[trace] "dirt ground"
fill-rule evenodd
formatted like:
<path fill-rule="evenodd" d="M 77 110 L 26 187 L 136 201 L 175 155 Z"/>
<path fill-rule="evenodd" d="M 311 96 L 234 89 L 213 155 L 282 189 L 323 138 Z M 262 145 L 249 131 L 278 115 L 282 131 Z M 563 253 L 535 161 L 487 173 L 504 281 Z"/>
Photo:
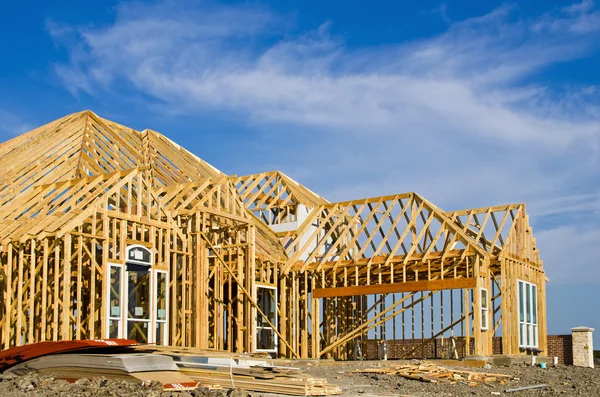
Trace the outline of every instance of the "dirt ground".
<path fill-rule="evenodd" d="M 123 381 L 108 380 L 100 378 L 91 380 L 81 379 L 73 383 L 47 376 L 27 375 L 23 376 L 5 375 L 0 375 L 0 397 L 120 397 L 124 396 L 133 397 L 248 397 L 248 393 L 242 390 L 226 390 L 210 391 L 200 388 L 191 392 L 162 392 L 162 386 L 158 383 L 144 385 Z"/>
<path fill-rule="evenodd" d="M 387 364 L 380 362 L 351 363 L 315 364 L 308 366 L 307 372 L 316 377 L 326 377 L 330 383 L 336 383 L 342 387 L 344 397 L 369 396 L 417 396 L 421 397 L 464 396 L 478 396 L 511 395 L 516 397 L 539 396 L 600 396 L 600 369 L 579 368 L 570 366 L 549 367 L 545 369 L 523 365 L 515 365 L 508 367 L 493 367 L 489 369 L 465 368 L 471 371 L 479 371 L 510 375 L 516 378 L 503 384 L 494 383 L 477 386 L 469 386 L 465 384 L 424 383 L 419 381 L 406 379 L 396 375 L 368 374 L 351 373 L 354 369 L 369 368 L 376 368 Z M 547 388 L 508 393 L 504 390 L 539 384 L 548 384 Z M 393 361 L 387 362 L 393 365 Z"/>
<path fill-rule="evenodd" d="M 368 374 L 357 374 L 350 371 L 363 368 L 376 368 L 386 363 L 372 362 L 342 362 L 303 363 L 294 365 L 306 370 L 311 376 L 327 378 L 329 382 L 339 384 L 344 391 L 341 397 L 386 396 L 417 396 L 421 397 L 514 395 L 515 397 L 540 396 L 600 396 L 600 369 L 589 369 L 567 366 L 551 367 L 544 369 L 529 366 L 493 367 L 487 370 L 468 368 L 468 370 L 508 374 L 517 378 L 502 385 L 494 384 L 475 386 L 468 386 L 464 384 L 432 384 L 403 378 L 396 375 Z M 110 381 L 104 379 L 80 380 L 72 384 L 65 381 L 31 375 L 18 377 L 0 375 L 0 397 L 29 397 L 33 396 L 46 397 L 144 396 L 155 397 L 241 397 L 249 396 L 266 397 L 277 396 L 273 394 L 248 393 L 239 390 L 208 392 L 204 388 L 191 392 L 161 392 L 161 386 L 157 384 L 145 386 L 124 382 Z M 548 384 L 546 388 L 515 392 L 509 394 L 504 391 L 508 389 L 537 384 Z"/>

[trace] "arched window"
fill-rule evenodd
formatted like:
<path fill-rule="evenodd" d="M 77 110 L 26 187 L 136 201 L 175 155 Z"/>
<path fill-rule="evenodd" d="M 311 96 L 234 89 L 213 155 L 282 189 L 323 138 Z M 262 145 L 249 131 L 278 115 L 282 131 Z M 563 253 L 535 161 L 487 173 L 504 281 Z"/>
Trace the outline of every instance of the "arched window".
<path fill-rule="evenodd" d="M 125 267 L 121 264 L 110 264 L 110 280 L 108 294 L 109 301 L 107 331 L 107 337 L 132 339 L 142 343 L 149 343 L 166 344 L 168 340 L 168 273 L 164 270 L 153 269 L 153 254 L 151 250 L 141 245 L 131 245 L 126 248 L 125 259 Z"/>

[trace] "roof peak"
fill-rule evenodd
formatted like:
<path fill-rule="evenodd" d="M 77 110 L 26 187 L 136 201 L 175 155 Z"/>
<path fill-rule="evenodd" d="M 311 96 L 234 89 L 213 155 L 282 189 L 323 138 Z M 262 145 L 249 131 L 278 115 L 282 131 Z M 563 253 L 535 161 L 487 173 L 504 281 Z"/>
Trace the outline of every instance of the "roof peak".
<path fill-rule="evenodd" d="M 36 185 L 52 183 L 58 180 L 78 178 L 129 169 L 147 165 L 151 167 L 155 183 L 159 185 L 168 185 L 185 182 L 192 182 L 200 178 L 225 176 L 225 174 L 187 150 L 164 135 L 152 130 L 152 134 L 143 134 L 139 131 L 99 116 L 88 108 L 62 117 L 0 144 L 0 166 L 3 170 L 3 180 L 0 184 L 0 190 L 10 187 L 1 198 L 0 205 L 11 200 L 18 194 Z"/>

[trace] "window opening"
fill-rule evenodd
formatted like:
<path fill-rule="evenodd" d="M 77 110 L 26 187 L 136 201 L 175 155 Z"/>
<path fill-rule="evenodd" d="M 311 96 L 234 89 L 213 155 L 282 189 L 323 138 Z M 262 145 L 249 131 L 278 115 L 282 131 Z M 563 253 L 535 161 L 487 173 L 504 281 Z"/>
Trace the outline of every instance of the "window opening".
<path fill-rule="evenodd" d="M 488 298 L 488 290 L 484 288 L 481 288 L 480 291 L 481 292 L 480 296 L 481 302 L 480 301 L 481 313 L 481 330 L 488 330 L 489 317 Z"/>
<path fill-rule="evenodd" d="M 154 294 L 156 300 L 155 335 L 155 342 L 159 345 L 166 345 L 168 339 L 167 318 L 168 296 L 168 275 L 166 271 L 156 271 L 155 274 L 156 279 L 155 286 L 156 290 Z"/>
<path fill-rule="evenodd" d="M 537 300 L 537 286 L 531 283 L 520 280 L 518 281 L 519 322 L 519 346 L 522 348 L 538 348 Z"/>
<path fill-rule="evenodd" d="M 109 304 L 108 307 L 108 315 L 107 334 L 109 338 L 122 338 L 122 266 L 113 264 L 111 264 L 109 269 L 110 275 L 110 281 L 108 287 Z"/>
<path fill-rule="evenodd" d="M 126 262 L 124 266 L 120 264 L 109 264 L 109 279 L 107 295 L 108 299 L 106 333 L 111 338 L 127 338 L 143 343 L 156 343 L 160 345 L 168 344 L 168 271 L 152 269 L 152 254 L 150 250 L 140 245 L 128 246 L 126 252 Z"/>
<path fill-rule="evenodd" d="M 149 332 L 151 317 L 151 273 L 147 266 L 132 264 L 127 264 L 127 338 L 141 342 L 148 343 L 150 336 Z"/>

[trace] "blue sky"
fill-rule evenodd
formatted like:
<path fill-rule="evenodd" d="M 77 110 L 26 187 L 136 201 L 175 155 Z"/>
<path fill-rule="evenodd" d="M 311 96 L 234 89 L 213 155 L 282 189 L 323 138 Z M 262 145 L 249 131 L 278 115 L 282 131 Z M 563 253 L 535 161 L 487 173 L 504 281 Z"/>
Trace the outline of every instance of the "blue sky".
<path fill-rule="evenodd" d="M 600 282 L 600 262 L 596 253 L 600 247 L 600 5 L 593 2 L 395 1 L 276 1 L 48 2 L 24 1 L 4 5 L 0 14 L 0 137 L 2 141 L 69 113 L 85 109 L 134 128 L 160 131 L 227 173 L 243 174 L 280 169 L 332 201 L 415 190 L 446 210 L 526 201 L 549 279 L 548 292 L 549 332 L 562 334 L 579 325 L 595 326 L 600 336 L 600 310 L 597 305 Z"/>

